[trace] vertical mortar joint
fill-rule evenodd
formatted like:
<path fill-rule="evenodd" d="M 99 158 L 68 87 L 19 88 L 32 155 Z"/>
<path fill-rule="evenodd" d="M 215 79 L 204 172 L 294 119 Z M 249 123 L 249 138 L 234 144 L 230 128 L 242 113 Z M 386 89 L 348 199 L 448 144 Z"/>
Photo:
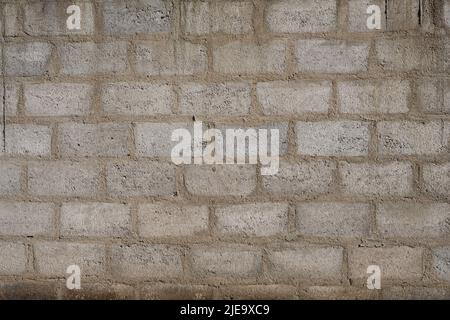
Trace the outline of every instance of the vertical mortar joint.
<path fill-rule="evenodd" d="M 385 25 L 386 31 L 388 28 L 388 1 L 390 0 L 385 0 Z"/>
<path fill-rule="evenodd" d="M 422 24 L 423 7 L 423 1 L 421 0 L 419 0 L 418 15 L 418 23 L 420 27 Z"/>
<path fill-rule="evenodd" d="M 2 17 L 2 23 L 1 27 L 2 27 L 1 37 L 2 55 L 1 53 L 2 65 L 1 64 L 2 71 L 2 85 L 3 89 L 2 96 L 2 134 L 3 148 L 3 152 L 6 152 L 6 86 L 5 63 L 5 29 L 6 27 L 4 11 L 3 5 L 0 9 L 2 12 L 0 16 Z"/>

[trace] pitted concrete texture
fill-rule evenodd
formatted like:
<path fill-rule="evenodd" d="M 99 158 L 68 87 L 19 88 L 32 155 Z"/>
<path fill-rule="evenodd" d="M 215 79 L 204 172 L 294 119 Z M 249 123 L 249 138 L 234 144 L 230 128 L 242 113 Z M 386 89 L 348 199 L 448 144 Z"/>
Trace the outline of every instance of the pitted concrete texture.
<path fill-rule="evenodd" d="M 1 0 L 1 41 L 0 220 L 0 299 L 259 299 L 450 299 L 450 0 L 61 0 Z M 280 169 L 276 175 L 261 175 L 261 165 L 248 164 L 230 165 L 176 165 L 171 161 L 172 131 L 180 127 L 192 131 L 194 118 L 206 128 L 278 128 L 280 135 Z M 81 267 L 81 290 L 66 289 L 67 269 L 71 264 Z M 367 7 L 372 4 L 380 6 L 381 30 L 367 29 Z M 368 290 L 366 284 L 370 264 L 381 268 L 381 290 Z M 80 29 L 67 29 L 67 8 L 75 3 L 80 10 Z"/>

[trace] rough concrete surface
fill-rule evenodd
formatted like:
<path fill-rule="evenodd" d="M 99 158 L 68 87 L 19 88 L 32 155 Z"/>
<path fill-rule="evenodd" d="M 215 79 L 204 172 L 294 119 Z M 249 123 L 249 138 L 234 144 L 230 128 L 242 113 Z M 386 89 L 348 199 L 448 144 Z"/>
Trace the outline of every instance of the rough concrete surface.
<path fill-rule="evenodd" d="M 450 299 L 450 0 L 61 0 L 0 0 L 1 27 L 0 116 L 0 299 Z M 178 128 L 192 129 L 194 119 L 202 121 L 205 127 L 280 128 L 280 169 L 276 175 L 261 175 L 260 164 L 178 165 L 171 162 L 171 132 Z M 366 25 L 368 4 L 381 6 L 381 30 L 369 30 Z M 81 270 L 81 290 L 66 289 L 67 266 L 78 265 Z M 368 265 L 378 265 L 381 270 L 381 290 L 369 290 L 366 285 Z M 80 6 L 81 29 L 69 30 L 66 25 L 68 5 Z"/>

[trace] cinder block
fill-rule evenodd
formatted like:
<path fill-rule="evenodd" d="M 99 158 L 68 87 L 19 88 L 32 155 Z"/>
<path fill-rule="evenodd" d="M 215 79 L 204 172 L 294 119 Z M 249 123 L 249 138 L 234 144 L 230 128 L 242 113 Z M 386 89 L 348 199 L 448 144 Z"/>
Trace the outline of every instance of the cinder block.
<path fill-rule="evenodd" d="M 367 122 L 353 121 L 320 121 L 318 122 L 297 122 L 295 128 L 297 140 L 297 148 L 298 154 L 316 156 L 363 156 L 368 154 L 369 140 L 369 125 Z"/>
<path fill-rule="evenodd" d="M 62 236 L 108 237 L 125 237 L 131 235 L 131 217 L 129 205 L 112 203 L 99 203 L 95 202 L 89 203 L 81 203 L 71 202 L 62 204 L 61 211 L 61 230 L 60 232 Z"/>
<path fill-rule="evenodd" d="M 109 115 L 151 116 L 164 115 L 171 114 L 171 107 L 175 102 L 175 95 L 172 86 L 165 84 L 138 82 L 120 82 L 116 83 L 109 83 L 102 86 L 101 93 L 101 98 L 102 110 Z"/>
<path fill-rule="evenodd" d="M 302 73 L 355 73 L 366 72 L 368 68 L 369 44 L 361 41 L 355 42 L 332 40 L 318 40 L 297 40 L 295 47 L 295 57 L 298 71 Z"/>
<path fill-rule="evenodd" d="M 175 168 L 172 164 L 153 161 L 127 161 L 123 162 L 112 162 L 107 165 L 107 183 L 108 195 L 116 197 L 159 196 L 166 197 L 173 196 L 177 194 L 175 179 Z"/>
<path fill-rule="evenodd" d="M 61 67 L 60 74 L 75 76 L 84 76 L 113 74 L 124 74 L 128 67 L 127 54 L 128 45 L 126 42 L 118 41 L 116 42 L 104 42 L 100 43 L 88 42 L 74 42 L 59 44 L 57 50 L 59 55 Z"/>
<path fill-rule="evenodd" d="M 210 2 L 188 1 L 181 1 L 181 23 L 184 33 L 189 35 L 224 34 L 244 34 L 252 32 L 253 3 L 246 1 L 220 1 Z"/>
<path fill-rule="evenodd" d="M 375 32 L 386 31 L 386 19 L 385 0 L 348 0 L 348 31 L 353 32 Z M 367 9 L 372 5 L 377 5 L 380 9 L 381 17 L 380 15 L 381 28 L 380 30 L 372 29 L 372 30 L 367 27 L 367 21 L 370 16 L 367 12 Z"/>
<path fill-rule="evenodd" d="M 5 73 L 9 76 L 40 76 L 48 74 L 50 70 L 49 60 L 52 52 L 52 44 L 41 42 L 22 42 L 20 43 L 10 43 L 4 46 L 5 64 Z"/>
<path fill-rule="evenodd" d="M 450 113 L 450 82 L 445 80 L 437 80 L 428 78 L 420 81 L 418 85 L 418 90 L 417 97 L 419 106 L 421 110 L 426 113 Z"/>
<path fill-rule="evenodd" d="M 354 248 L 350 250 L 348 258 L 349 262 L 349 270 L 350 278 L 354 280 L 367 280 L 367 268 L 371 265 L 379 266 L 381 270 L 381 280 L 401 282 L 408 282 L 420 280 L 423 276 L 423 248 L 413 248 L 404 246 L 402 247 L 372 248 Z"/>
<path fill-rule="evenodd" d="M 106 268 L 106 250 L 103 244 L 68 242 L 67 242 L 39 241 L 34 246 L 35 261 L 37 272 L 41 275 L 51 277 L 60 277 L 65 278 L 67 275 L 66 271 L 69 266 L 74 265 L 79 265 L 82 276 L 105 276 Z"/>
<path fill-rule="evenodd" d="M 50 156 L 51 152 L 51 130 L 48 126 L 27 124 L 7 124 L 5 128 L 6 140 L 6 154 L 13 156 L 30 156 L 43 157 Z"/>
<path fill-rule="evenodd" d="M 180 103 L 181 113 L 187 115 L 223 116 L 236 116 L 245 115 L 249 113 L 251 102 L 251 90 L 249 85 L 244 83 L 223 83 L 211 84 L 189 83 L 181 86 Z"/>
<path fill-rule="evenodd" d="M 106 0 L 103 5 L 103 29 L 106 34 L 115 36 L 120 35 L 153 34 L 169 33 L 171 29 L 173 18 L 173 6 L 171 1 L 157 0 Z"/>
<path fill-rule="evenodd" d="M 320 1 L 308 0 L 304 1 L 288 0 L 270 2 L 266 8 L 265 17 L 265 21 L 268 31 L 280 33 L 294 33 L 296 32 L 309 33 L 328 32 L 336 29 L 337 21 L 337 5 L 336 0 L 328 0 Z"/>
<path fill-rule="evenodd" d="M 128 245 L 124 244 L 119 244 L 112 247 L 112 267 L 113 273 L 116 277 L 133 280 L 164 279 L 179 277 L 183 276 L 183 267 L 181 259 L 181 249 L 177 247 L 164 245 L 157 245 L 135 244 Z"/>
<path fill-rule="evenodd" d="M 331 82 L 327 81 L 315 82 L 317 81 L 273 81 L 271 82 L 262 82 L 257 84 L 257 97 L 262 110 L 265 115 L 286 115 L 319 114 L 326 114 L 331 104 L 332 87 Z"/>
<path fill-rule="evenodd" d="M 445 40 L 443 46 L 443 65 L 440 65 L 441 68 L 438 70 L 446 70 L 446 71 L 450 70 L 450 40 Z"/>
<path fill-rule="evenodd" d="M 262 253 L 260 249 L 254 247 L 241 245 L 220 246 L 216 245 L 210 246 L 204 246 L 200 245 L 192 248 L 190 254 L 191 262 L 194 273 L 200 277 L 212 280 L 227 280 L 231 282 L 238 280 L 244 281 L 245 280 L 254 279 L 260 272 L 262 265 Z"/>
<path fill-rule="evenodd" d="M 450 247 L 444 247 L 438 247 L 433 249 L 432 266 L 434 274 L 440 279 L 446 281 L 446 282 L 450 282 L 450 263 L 449 265 L 450 257 Z"/>
<path fill-rule="evenodd" d="M 0 81 L 0 93 L 2 96 L 5 95 L 5 115 L 8 116 L 15 116 L 17 113 L 19 98 L 20 85 L 17 83 L 11 82 L 7 82 L 5 85 L 6 89 L 4 94 L 3 85 L 3 81 Z M 4 109 L 0 110 L 0 115 L 3 116 L 3 110 Z"/>
<path fill-rule="evenodd" d="M 282 160 L 280 164 L 279 172 L 274 176 L 262 176 L 262 184 L 265 191 L 275 195 L 290 197 L 297 196 L 307 196 L 325 194 L 331 190 L 333 182 L 333 173 L 335 169 L 335 165 L 328 161 L 305 161 L 296 163 Z"/>
<path fill-rule="evenodd" d="M 19 11 L 20 9 L 18 5 L 14 3 L 5 3 L 3 7 L 3 11 L 5 36 L 10 37 L 18 36 L 22 30 L 20 25 L 19 18 Z"/>
<path fill-rule="evenodd" d="M 216 220 L 215 225 L 218 233 L 222 235 L 255 237 L 284 235 L 287 231 L 288 209 L 288 205 L 283 203 L 271 203 L 266 203 L 244 204 L 221 206 L 215 208 L 215 214 Z"/>
<path fill-rule="evenodd" d="M 445 203 L 394 203 L 383 203 L 377 204 L 377 224 L 379 232 L 385 237 L 394 238 L 402 237 L 413 238 L 425 238 L 446 237 L 450 232 L 449 224 L 450 222 L 450 205 Z"/>
<path fill-rule="evenodd" d="M 21 191 L 21 179 L 22 169 L 20 165 L 5 161 L 0 161 L 0 195 L 5 196 L 18 195 Z"/>
<path fill-rule="evenodd" d="M 431 163 L 423 164 L 423 175 L 424 185 L 425 191 L 434 196 L 440 196 L 450 198 L 450 163 L 436 164 Z"/>
<path fill-rule="evenodd" d="M 68 300 L 131 300 L 136 299 L 135 291 L 136 291 L 134 287 L 130 285 L 111 283 L 81 283 L 82 289 L 80 290 L 71 290 L 64 288 L 61 291 L 60 295 L 63 296 L 59 299 Z"/>
<path fill-rule="evenodd" d="M 233 300 L 293 300 L 297 298 L 297 289 L 295 286 L 287 285 L 267 284 L 269 285 L 233 285 L 221 286 L 219 292 L 220 299 Z"/>
<path fill-rule="evenodd" d="M 70 16 L 67 12 L 68 7 L 74 4 L 72 1 L 42 1 L 38 2 L 25 4 L 24 9 L 24 30 L 26 34 L 34 36 L 50 36 L 73 35 L 92 35 L 95 29 L 94 16 L 94 4 L 89 1 L 79 1 L 76 4 L 80 9 L 80 29 L 72 29 L 67 28 L 66 21 Z"/>
<path fill-rule="evenodd" d="M 209 222 L 209 211 L 206 206 L 190 205 L 181 205 L 166 203 L 150 203 L 146 204 L 140 204 L 138 210 L 138 228 L 140 236 L 149 238 L 158 237 L 189 237 L 200 236 L 208 234 Z"/>
<path fill-rule="evenodd" d="M 28 188 L 30 193 L 34 195 L 45 196 L 61 196 L 90 197 L 94 196 L 99 192 L 100 184 L 100 167 L 94 162 L 55 161 L 43 161 L 41 162 L 30 162 L 28 168 Z"/>
<path fill-rule="evenodd" d="M 208 300 L 213 299 L 214 295 L 214 290 L 212 287 L 203 285 L 177 284 L 169 284 L 160 283 L 156 284 L 151 284 L 145 285 L 141 288 L 140 293 L 140 299 L 157 300 Z"/>
<path fill-rule="evenodd" d="M 322 283 L 331 284 L 335 284 L 340 283 L 342 277 L 343 265 L 343 249 L 339 247 L 329 247 L 313 245 L 306 245 L 304 246 L 294 246 L 286 248 L 276 249 L 269 249 L 268 254 L 268 258 L 271 264 L 271 268 L 270 273 L 277 278 L 286 280 L 290 279 L 297 282 L 318 284 Z"/>
<path fill-rule="evenodd" d="M 55 211 L 55 206 L 50 203 L 15 202 L 3 202 L 0 203 L 0 234 L 7 236 L 25 236 L 29 237 L 38 236 L 50 236 L 53 232 L 53 227 Z"/>
<path fill-rule="evenodd" d="M 443 139 L 442 121 L 421 122 L 405 121 L 385 121 L 377 123 L 378 139 L 378 152 L 383 155 L 433 155 L 440 154 L 447 151 L 447 146 L 448 142 Z"/>
<path fill-rule="evenodd" d="M 365 237 L 369 235 L 370 229 L 371 212 L 369 204 L 359 203 L 329 202 L 308 202 L 306 203 L 301 203 L 296 206 L 296 227 L 299 234 L 307 236 L 331 237 L 348 238 Z"/>
<path fill-rule="evenodd" d="M 23 273 L 27 270 L 27 257 L 26 248 L 24 244 L 20 243 L 15 243 L 3 241 L 0 241 L 0 255 L 3 259 L 0 259 L 0 275 L 19 275 Z"/>
<path fill-rule="evenodd" d="M 246 196 L 252 193 L 256 187 L 256 167 L 253 165 L 235 165 L 219 165 L 215 166 L 209 165 L 192 165 L 187 167 L 185 171 L 185 184 L 187 189 L 191 194 L 199 196 L 215 197 L 234 196 Z"/>
<path fill-rule="evenodd" d="M 445 0 L 444 3 L 444 22 L 446 26 L 446 27 L 450 28 L 450 2 L 449 0 Z"/>
<path fill-rule="evenodd" d="M 158 157 L 166 159 L 170 159 L 172 149 L 179 143 L 176 141 L 172 141 L 171 139 L 173 131 L 177 129 L 185 129 L 191 132 L 191 137 L 192 135 L 193 125 L 189 125 L 188 123 L 181 123 L 177 122 L 173 123 L 162 123 L 150 122 L 146 123 L 135 123 L 134 130 L 136 149 L 138 156 Z"/>
<path fill-rule="evenodd" d="M 93 94 L 94 90 L 92 86 L 88 84 L 66 83 L 44 83 L 42 84 L 28 84 L 24 85 L 25 113 L 31 116 L 80 116 L 89 114 L 91 111 L 91 106 L 93 102 Z"/>
<path fill-rule="evenodd" d="M 196 75 L 205 73 L 207 69 L 207 50 L 204 45 L 196 44 L 186 41 L 153 41 L 149 42 L 140 42 L 136 44 L 135 63 L 134 67 L 139 75 L 150 76 Z"/>
<path fill-rule="evenodd" d="M 279 140 L 278 138 L 279 155 L 285 155 L 288 150 L 288 122 L 269 122 L 265 123 L 250 125 L 245 124 L 241 124 L 243 125 L 215 123 L 215 128 L 220 130 L 222 134 L 224 141 L 224 152 L 226 157 L 226 142 L 227 130 L 234 130 L 235 134 L 239 130 L 245 130 L 248 136 L 252 136 L 258 139 L 261 139 L 261 136 L 265 136 L 267 139 L 268 146 L 267 144 L 268 151 L 272 152 L 273 148 L 272 143 L 272 130 L 278 130 Z M 235 141 L 239 138 L 235 138 L 234 144 L 235 144 L 237 150 L 232 151 L 233 154 L 242 155 L 248 156 L 249 152 L 248 141 L 243 148 L 237 146 L 239 143 Z M 267 130 L 267 134 L 263 134 L 258 130 Z M 254 132 L 251 132 L 253 128 Z"/>
<path fill-rule="evenodd" d="M 391 31 L 410 30 L 417 29 L 421 24 L 423 5 L 424 5 L 421 0 L 388 0 L 387 3 L 387 18 L 386 16 L 387 29 Z"/>
<path fill-rule="evenodd" d="M 380 39 L 376 41 L 375 46 L 376 57 L 378 65 L 385 71 L 401 72 L 414 71 L 428 71 L 437 70 L 437 66 L 442 64 L 440 63 L 441 53 L 439 48 L 433 40 L 426 41 L 422 39 L 410 38 L 404 38 L 400 39 Z"/>
<path fill-rule="evenodd" d="M 131 129 L 128 124 L 116 123 L 82 124 L 84 123 L 63 123 L 58 128 L 58 145 L 60 154 L 64 157 L 91 157 L 95 156 L 108 157 L 115 157 L 126 156 L 129 154 L 128 149 L 131 144 Z"/>
<path fill-rule="evenodd" d="M 347 194 L 374 196 L 393 196 L 402 197 L 410 195 L 412 191 L 412 185 L 413 177 L 412 166 L 408 163 L 404 162 L 374 163 L 354 163 L 342 162 L 340 165 L 340 173 L 342 181 L 342 191 Z"/>
<path fill-rule="evenodd" d="M 0 285 L 0 298 L 3 300 L 56 300 L 58 297 L 58 287 L 54 281 L 41 281 L 18 280 L 14 281 L 3 281 Z"/>
<path fill-rule="evenodd" d="M 338 100 L 338 108 L 341 113 L 350 114 L 386 114 L 407 113 L 409 110 L 409 99 L 411 92 L 409 81 L 405 80 L 390 80 L 376 81 L 354 80 L 352 81 L 346 81 L 338 82 L 337 86 Z"/>
<path fill-rule="evenodd" d="M 215 45 L 213 48 L 213 68 L 215 72 L 226 74 L 250 74 L 265 73 L 280 74 L 284 72 L 286 67 L 286 45 L 284 40 L 273 40 L 272 41 L 264 42 L 258 44 L 253 42 L 239 41 L 234 41 L 221 45 Z"/>
<path fill-rule="evenodd" d="M 379 31 L 405 31 L 418 29 L 421 25 L 421 20 L 423 13 L 423 9 L 419 0 L 390 0 L 386 1 L 380 0 L 350 0 L 348 5 L 349 9 L 349 31 L 354 32 L 371 32 L 379 30 L 370 30 L 367 26 L 367 19 L 369 18 L 369 14 L 367 14 L 367 8 L 371 5 L 376 5 L 380 8 L 381 18 L 381 28 Z"/>

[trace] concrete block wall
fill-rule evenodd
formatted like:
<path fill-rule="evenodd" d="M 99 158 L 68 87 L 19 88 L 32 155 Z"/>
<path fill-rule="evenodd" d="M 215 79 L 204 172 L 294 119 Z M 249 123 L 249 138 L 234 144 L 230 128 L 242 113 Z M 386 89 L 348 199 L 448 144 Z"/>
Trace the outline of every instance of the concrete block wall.
<path fill-rule="evenodd" d="M 450 0 L 209 0 L 77 0 L 73 1 L 1 0 L 2 111 L 0 166 L 0 298 L 81 299 L 85 298 L 142 299 L 282 298 L 287 299 L 379 299 L 450 298 Z M 172 129 L 192 128 L 194 118 L 211 127 L 275 127 L 280 129 L 280 171 L 274 176 L 261 176 L 258 165 L 174 165 L 170 159 Z M 367 30 L 367 6 L 372 3 L 381 6 L 382 30 Z M 81 30 L 66 29 L 66 7 L 75 3 L 81 8 Z M 81 267 L 81 290 L 66 289 L 66 268 L 74 263 Z M 380 265 L 382 290 L 368 290 L 366 284 L 368 265 Z"/>

